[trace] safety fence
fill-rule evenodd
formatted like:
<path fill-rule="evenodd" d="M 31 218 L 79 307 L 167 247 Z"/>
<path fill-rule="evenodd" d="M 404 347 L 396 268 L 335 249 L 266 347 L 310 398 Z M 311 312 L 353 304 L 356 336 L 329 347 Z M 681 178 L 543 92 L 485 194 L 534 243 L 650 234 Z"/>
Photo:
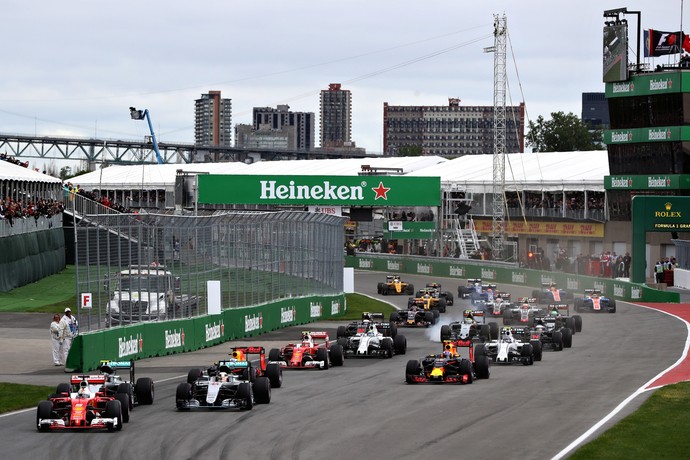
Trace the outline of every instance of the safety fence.
<path fill-rule="evenodd" d="M 663 302 L 679 303 L 680 293 L 655 289 L 645 285 L 612 278 L 593 277 L 556 272 L 548 272 L 498 264 L 487 261 L 464 262 L 456 260 L 443 260 L 419 257 L 411 257 L 368 254 L 365 255 L 346 256 L 345 265 L 356 269 L 426 275 L 432 277 L 457 278 L 464 281 L 471 278 L 493 283 L 501 283 L 539 288 L 545 283 L 555 283 L 564 289 L 581 294 L 585 289 L 592 288 L 600 289 L 606 296 L 626 301 Z"/>

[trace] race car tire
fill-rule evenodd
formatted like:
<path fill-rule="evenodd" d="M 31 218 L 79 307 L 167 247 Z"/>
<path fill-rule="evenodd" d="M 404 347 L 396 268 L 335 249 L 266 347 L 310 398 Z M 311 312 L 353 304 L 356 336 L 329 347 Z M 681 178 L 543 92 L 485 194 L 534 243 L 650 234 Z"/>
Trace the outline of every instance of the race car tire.
<path fill-rule="evenodd" d="M 202 374 L 204 372 L 200 369 L 196 368 L 195 369 L 191 369 L 188 373 L 187 379 L 187 383 L 191 384 L 195 383 Z"/>
<path fill-rule="evenodd" d="M 267 377 L 258 377 L 253 385 L 253 389 L 254 397 L 256 404 L 269 404 L 271 400 L 271 383 Z"/>
<path fill-rule="evenodd" d="M 398 312 L 392 312 L 389 319 L 391 323 L 400 321 L 400 316 Z"/>
<path fill-rule="evenodd" d="M 377 292 L 378 294 L 382 294 L 384 289 L 384 283 L 378 283 L 377 286 Z"/>
<path fill-rule="evenodd" d="M 405 294 L 409 295 L 413 295 L 415 291 L 414 289 L 414 285 L 410 283 L 407 286 L 406 291 L 405 289 Z"/>
<path fill-rule="evenodd" d="M 381 350 L 384 352 L 383 355 L 384 358 L 392 358 L 393 354 L 393 343 L 391 339 L 389 338 L 384 338 L 381 343 Z"/>
<path fill-rule="evenodd" d="M 490 363 L 491 361 L 489 357 L 485 355 L 479 356 L 475 356 L 474 368 L 477 379 L 488 379 L 490 376 Z"/>
<path fill-rule="evenodd" d="M 530 342 L 522 346 L 521 351 L 521 358 L 523 358 L 523 365 L 534 365 L 533 348 Z"/>
<path fill-rule="evenodd" d="M 459 373 L 462 375 L 467 375 L 467 383 L 470 384 L 473 382 L 473 371 L 471 361 L 467 360 L 469 359 L 462 358 L 461 359 L 459 367 Z"/>
<path fill-rule="evenodd" d="M 411 384 L 417 383 L 409 376 L 415 375 L 419 375 L 419 370 L 420 366 L 418 360 L 409 360 L 406 366 L 405 377 L 406 383 Z"/>
<path fill-rule="evenodd" d="M 431 325 L 435 324 L 435 318 L 432 312 L 431 311 L 428 311 L 424 312 L 424 321 L 428 324 L 426 325 Z"/>
<path fill-rule="evenodd" d="M 112 418 L 117 419 L 117 427 L 110 423 L 107 427 L 108 431 L 118 431 L 122 429 L 123 425 L 122 408 L 121 404 L 119 400 L 112 400 L 107 402 L 104 414 L 105 418 Z"/>
<path fill-rule="evenodd" d="M 244 380 L 248 381 L 252 383 L 255 382 L 255 381 L 257 377 L 255 369 L 250 365 L 250 367 L 246 368 L 242 370 L 241 379 Z"/>
<path fill-rule="evenodd" d="M 318 348 L 316 351 L 316 355 L 315 357 L 316 361 L 323 361 L 324 363 L 323 369 L 326 370 L 329 368 L 329 363 L 328 350 L 324 348 Z"/>
<path fill-rule="evenodd" d="M 482 324 L 480 327 L 479 332 L 479 336 L 482 341 L 486 341 L 490 339 L 491 337 L 491 329 L 489 325 L 487 324 Z"/>
<path fill-rule="evenodd" d="M 474 352 L 475 362 L 478 357 L 483 356 L 487 356 L 487 353 L 486 348 L 484 344 L 476 344 L 474 348 Z"/>
<path fill-rule="evenodd" d="M 440 319 L 440 314 L 439 310 L 435 309 L 432 309 L 431 311 L 434 316 L 435 320 L 435 322 L 438 322 L 439 317 Z"/>
<path fill-rule="evenodd" d="M 441 326 L 440 335 L 440 339 L 442 343 L 445 340 L 450 340 L 451 336 L 451 330 L 449 325 L 443 325 Z"/>
<path fill-rule="evenodd" d="M 573 332 L 570 328 L 566 327 L 567 328 L 562 328 L 560 331 L 562 335 L 563 344 L 564 348 L 571 348 L 572 346 L 572 336 Z"/>
<path fill-rule="evenodd" d="M 186 408 L 185 403 L 190 400 L 192 396 L 191 391 L 191 384 L 186 382 L 182 382 L 177 386 L 176 393 L 176 406 L 178 410 L 182 410 Z"/>
<path fill-rule="evenodd" d="M 342 337 L 347 337 L 347 328 L 348 327 L 340 325 L 342 326 L 338 326 L 336 333 L 336 338 L 339 339 Z"/>
<path fill-rule="evenodd" d="M 391 339 L 392 338 L 395 338 L 397 335 L 397 324 L 393 322 L 391 322 L 389 323 L 390 327 L 389 331 Z"/>
<path fill-rule="evenodd" d="M 337 339 L 337 344 L 341 346 L 345 352 L 348 346 L 348 339 L 343 337 Z"/>
<path fill-rule="evenodd" d="M 576 333 L 576 325 L 574 317 L 569 317 L 566 319 L 565 326 L 565 327 L 570 329 L 572 334 Z"/>
<path fill-rule="evenodd" d="M 437 307 L 439 312 L 444 313 L 446 312 L 447 308 L 447 304 L 445 299 L 441 298 L 439 298 L 437 303 L 438 305 Z"/>
<path fill-rule="evenodd" d="M 579 315 L 575 315 L 573 316 L 575 325 L 576 332 L 581 332 L 582 330 L 582 317 Z"/>
<path fill-rule="evenodd" d="M 128 398 L 128 407 L 131 411 L 134 405 L 134 401 L 132 387 L 129 383 L 122 382 L 118 386 L 115 393 L 118 394 L 126 394 Z M 123 410 L 123 419 L 124 417 L 124 408 Z"/>
<path fill-rule="evenodd" d="M 58 383 L 56 390 L 56 394 L 61 395 L 65 393 L 69 394 L 71 391 L 71 385 L 68 383 L 60 383 L 59 385 Z"/>
<path fill-rule="evenodd" d="M 563 349 L 563 340 L 562 333 L 559 331 L 554 331 L 552 335 L 552 340 L 554 344 L 554 349 L 557 351 L 562 351 Z"/>
<path fill-rule="evenodd" d="M 580 312 L 583 310 L 584 300 L 581 298 L 576 298 L 574 302 L 574 309 L 576 312 Z"/>
<path fill-rule="evenodd" d="M 609 313 L 616 313 L 616 302 L 614 299 L 610 299 L 609 302 Z"/>
<path fill-rule="evenodd" d="M 269 350 L 269 358 L 268 356 L 269 361 L 282 361 L 280 349 L 274 348 Z"/>
<path fill-rule="evenodd" d="M 244 401 L 244 403 L 241 409 L 246 410 L 251 410 L 253 407 L 254 398 L 252 394 L 252 388 L 251 383 L 245 382 L 239 384 L 238 389 L 236 395 L 237 398 Z"/>
<path fill-rule="evenodd" d="M 454 298 L 453 294 L 449 291 L 447 291 L 445 292 L 446 298 L 446 303 L 449 307 L 450 306 L 454 305 Z"/>
<path fill-rule="evenodd" d="M 388 286 L 384 286 L 381 291 L 381 294 L 385 296 L 389 294 L 389 288 Z"/>
<path fill-rule="evenodd" d="M 512 324 L 513 314 L 512 316 L 512 311 L 508 309 L 505 309 L 503 313 L 503 324 L 506 325 L 510 325 Z"/>
<path fill-rule="evenodd" d="M 393 340 L 393 346 L 396 354 L 400 354 L 401 355 L 406 354 L 406 350 L 407 344 L 406 337 L 403 335 L 396 335 Z"/>
<path fill-rule="evenodd" d="M 532 340 L 533 341 L 530 341 L 531 346 L 532 344 L 534 361 L 541 361 L 542 359 L 543 349 L 541 341 L 537 340 Z"/>
<path fill-rule="evenodd" d="M 36 422 L 38 431 L 49 431 L 50 429 L 48 425 L 38 425 L 39 419 L 48 419 L 53 418 L 52 414 L 53 408 L 53 402 L 48 400 L 40 401 L 37 408 L 37 418 Z"/>
<path fill-rule="evenodd" d="M 144 377 L 137 379 L 134 388 L 134 392 L 136 396 L 137 403 L 141 405 L 149 405 L 153 404 L 154 398 L 154 383 L 152 379 L 148 377 Z"/>
<path fill-rule="evenodd" d="M 271 387 L 276 388 L 280 388 L 282 385 L 283 375 L 283 371 L 281 366 L 277 363 L 269 363 L 266 367 L 266 375 L 269 380 Z"/>
<path fill-rule="evenodd" d="M 121 406 L 122 420 L 125 424 L 129 422 L 129 408 L 130 410 L 129 403 L 130 399 L 126 393 L 116 393 L 113 397 L 120 402 Z"/>
<path fill-rule="evenodd" d="M 488 324 L 490 332 L 490 339 L 493 340 L 498 340 L 499 334 L 499 328 L 497 323 L 495 322 L 489 322 Z"/>
<path fill-rule="evenodd" d="M 330 354 L 331 364 L 334 366 L 342 366 L 344 363 L 344 351 L 342 345 L 337 343 L 330 346 Z"/>

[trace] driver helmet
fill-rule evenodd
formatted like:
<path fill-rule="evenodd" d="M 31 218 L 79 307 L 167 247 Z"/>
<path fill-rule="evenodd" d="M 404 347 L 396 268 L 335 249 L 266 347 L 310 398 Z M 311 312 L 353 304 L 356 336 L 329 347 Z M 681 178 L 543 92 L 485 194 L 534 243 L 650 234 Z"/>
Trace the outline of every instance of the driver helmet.
<path fill-rule="evenodd" d="M 88 386 L 84 384 L 82 384 L 79 389 L 78 392 L 78 396 L 84 398 L 86 398 L 90 396 L 90 394 Z"/>
<path fill-rule="evenodd" d="M 225 372 L 220 372 L 219 375 L 218 380 L 221 382 L 227 382 L 228 380 L 228 374 Z"/>
<path fill-rule="evenodd" d="M 558 310 L 555 309 L 550 312 L 551 316 L 558 316 L 559 314 Z"/>
<path fill-rule="evenodd" d="M 443 357 L 447 359 L 451 358 L 451 352 L 448 350 L 444 350 L 443 353 Z"/>
<path fill-rule="evenodd" d="M 473 322 L 473 321 L 472 317 L 467 317 L 464 319 L 464 323 L 467 324 L 472 324 Z"/>
<path fill-rule="evenodd" d="M 467 310 L 464 311 L 463 316 L 466 318 L 473 319 L 473 315 L 472 310 L 467 309 Z"/>
<path fill-rule="evenodd" d="M 504 329 L 503 332 L 503 337 L 505 341 L 511 341 L 511 333 L 510 329 Z"/>
<path fill-rule="evenodd" d="M 374 329 L 373 325 L 370 324 L 367 328 L 367 333 L 369 336 L 373 336 L 374 334 Z"/>

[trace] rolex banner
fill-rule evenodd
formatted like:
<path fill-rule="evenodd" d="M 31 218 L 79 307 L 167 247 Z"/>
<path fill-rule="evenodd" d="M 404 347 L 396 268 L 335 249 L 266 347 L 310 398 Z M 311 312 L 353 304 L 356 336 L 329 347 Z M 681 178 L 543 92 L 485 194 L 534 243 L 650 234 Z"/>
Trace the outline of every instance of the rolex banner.
<path fill-rule="evenodd" d="M 280 205 L 328 205 L 351 206 L 440 206 L 440 177 L 372 176 L 274 176 L 248 175 L 199 175 L 198 204 L 257 204 Z"/>
<path fill-rule="evenodd" d="M 686 36 L 683 32 L 667 32 L 650 29 L 644 31 L 644 57 L 654 57 L 672 54 L 677 54 L 683 51 L 690 52 L 690 37 Z"/>

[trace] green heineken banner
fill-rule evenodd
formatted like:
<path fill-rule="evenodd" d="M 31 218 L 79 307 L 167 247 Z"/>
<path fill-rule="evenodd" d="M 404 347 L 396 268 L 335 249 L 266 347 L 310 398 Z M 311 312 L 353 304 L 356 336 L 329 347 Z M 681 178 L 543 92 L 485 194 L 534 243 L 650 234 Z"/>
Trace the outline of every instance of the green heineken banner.
<path fill-rule="evenodd" d="M 440 177 L 372 176 L 286 176 L 238 175 L 199 175 L 198 204 L 244 204 L 319 205 L 370 206 L 440 206 Z"/>
<path fill-rule="evenodd" d="M 670 127 L 662 127 L 612 130 L 608 130 L 604 131 L 604 142 L 607 144 L 625 144 L 649 142 L 689 141 L 690 141 L 690 127 L 682 126 L 672 126 Z"/>
<path fill-rule="evenodd" d="M 606 98 L 637 96 L 686 92 L 690 92 L 690 78 L 682 78 L 682 72 L 667 72 L 644 75 L 633 76 L 627 81 L 620 82 L 606 83 L 605 94 Z"/>
<path fill-rule="evenodd" d="M 671 175 L 626 175 L 604 176 L 604 185 L 606 190 L 671 190 L 690 189 L 690 175 Z"/>
<path fill-rule="evenodd" d="M 389 239 L 432 239 L 436 230 L 436 222 L 430 221 L 389 221 L 384 223 L 384 238 Z"/>

